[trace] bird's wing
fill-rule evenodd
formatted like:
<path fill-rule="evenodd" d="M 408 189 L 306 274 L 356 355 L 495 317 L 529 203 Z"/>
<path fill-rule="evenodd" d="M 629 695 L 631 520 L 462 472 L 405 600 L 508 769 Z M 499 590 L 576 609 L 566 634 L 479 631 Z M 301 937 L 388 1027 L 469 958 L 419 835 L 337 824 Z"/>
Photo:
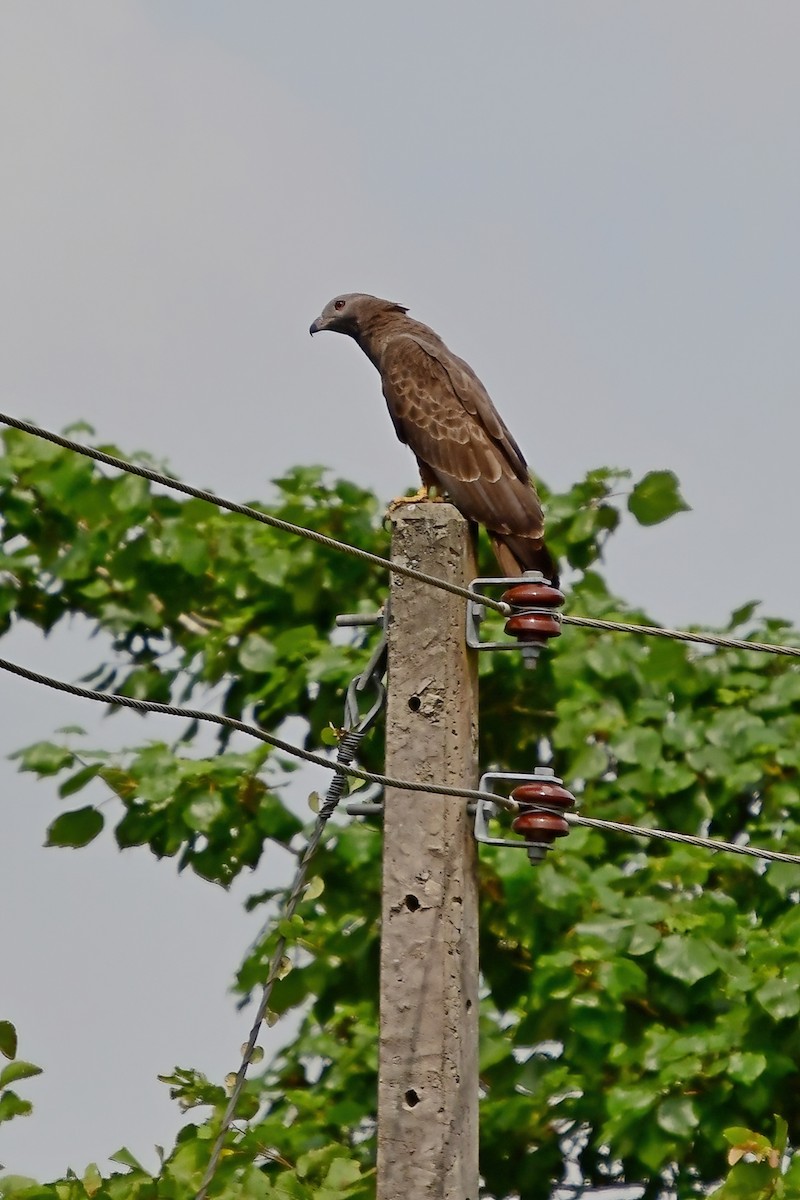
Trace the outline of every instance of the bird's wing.
<path fill-rule="evenodd" d="M 398 435 L 441 482 L 458 508 L 467 516 L 497 531 L 540 537 L 543 527 L 542 511 L 529 478 L 525 461 L 516 443 L 499 416 L 484 388 L 467 364 L 453 355 L 440 343 L 410 334 L 394 336 L 381 354 L 379 367 L 386 401 Z"/>
<path fill-rule="evenodd" d="M 527 463 L 519 446 L 497 411 L 486 389 L 469 364 L 446 348 L 442 342 L 426 345 L 425 341 L 419 341 L 421 348 L 436 359 L 446 372 L 455 393 L 467 412 L 475 416 L 489 436 L 502 452 L 504 458 L 519 479 L 527 483 L 529 479 Z"/>

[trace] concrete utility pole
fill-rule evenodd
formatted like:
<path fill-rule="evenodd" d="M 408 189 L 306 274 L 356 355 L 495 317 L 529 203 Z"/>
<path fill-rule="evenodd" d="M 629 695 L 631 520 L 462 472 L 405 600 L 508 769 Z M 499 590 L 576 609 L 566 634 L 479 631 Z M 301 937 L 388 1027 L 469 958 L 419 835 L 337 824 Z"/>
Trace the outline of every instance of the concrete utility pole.
<path fill-rule="evenodd" d="M 465 800 L 389 789 L 385 796 L 381 964 L 377 1200 L 478 1200 L 478 1077 L 477 1058 L 478 980 L 478 924 L 475 846 Z M 468 787 L 477 785 L 477 655 L 465 645 L 465 601 L 427 585 L 393 574 L 389 633 L 386 772 L 395 776 Z M 393 516 L 392 559 L 462 585 L 476 575 L 470 527 L 450 504 L 428 502 L 399 508 Z"/>

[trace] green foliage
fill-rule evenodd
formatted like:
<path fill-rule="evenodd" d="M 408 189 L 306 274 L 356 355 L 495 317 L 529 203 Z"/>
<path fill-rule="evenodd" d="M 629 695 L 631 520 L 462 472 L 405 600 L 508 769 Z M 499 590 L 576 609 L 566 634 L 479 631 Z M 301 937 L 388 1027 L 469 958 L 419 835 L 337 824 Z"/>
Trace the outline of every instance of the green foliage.
<path fill-rule="evenodd" d="M 796 1200 L 800 1195 L 800 1157 L 795 1157 L 787 1171 L 783 1170 L 787 1146 L 787 1124 L 781 1117 L 775 1120 L 775 1135 L 771 1139 L 745 1128 L 737 1127 L 725 1130 L 725 1137 L 731 1148 L 728 1153 L 728 1161 L 732 1168 L 724 1183 L 710 1194 L 718 1200 Z"/>
<path fill-rule="evenodd" d="M 784 1100 L 800 1088 L 800 869 L 671 845 L 575 829 L 536 871 L 513 850 L 487 849 L 481 858 L 482 1061 L 481 1166 L 490 1194 L 545 1200 L 571 1156 L 589 1183 L 644 1179 L 653 1198 L 670 1178 L 678 1198 L 698 1195 L 724 1176 L 727 1147 L 746 1146 L 718 1195 L 794 1196 L 800 1167 L 782 1148 L 800 1143 L 800 1116 Z M 46 631 L 76 612 L 107 637 L 108 653 L 89 676 L 95 686 L 159 700 L 211 706 L 275 729 L 289 716 L 301 717 L 310 744 L 335 744 L 346 684 L 366 660 L 368 633 L 348 642 L 331 636 L 336 612 L 379 606 L 387 580 L 363 564 L 195 502 L 154 495 L 138 480 L 104 478 L 92 464 L 11 432 L 1 461 L 0 624 L 28 620 Z M 526 771 L 549 755 L 589 815 L 783 848 L 799 846 L 800 675 L 786 659 L 568 628 L 531 676 L 515 654 L 481 655 L 481 762 Z M 373 820 L 333 824 L 296 917 L 275 927 L 242 963 L 237 983 L 244 996 L 260 986 L 279 935 L 288 937 L 291 953 L 273 993 L 271 1020 L 293 1009 L 301 1018 L 298 1038 L 248 1078 L 211 1196 L 328 1197 L 374 1195 L 380 829 Z M 91 801 L 58 817 L 50 827 L 50 844 L 82 845 L 99 831 L 97 806 L 112 793 L 118 845 L 144 845 L 222 885 L 258 863 L 267 841 L 286 849 L 300 826 L 281 793 L 289 765 L 268 749 L 201 755 L 193 725 L 171 746 L 156 742 L 116 754 L 87 748 L 79 732 L 20 751 L 20 768 L 57 781 L 63 799 L 91 790 Z M 673 475 L 654 471 L 625 494 L 627 473 L 600 469 L 563 494 L 547 496 L 550 542 L 574 573 L 568 607 L 587 616 L 648 622 L 612 594 L 598 568 L 604 544 L 620 523 L 620 503 L 646 526 L 686 509 Z M 152 1179 L 125 1149 L 115 1159 L 126 1171 L 104 1179 L 97 1170 L 47 1186 L 0 1181 L 4 1197 L 189 1197 L 196 1193 L 227 1098 L 226 1088 L 183 1066 L 164 1079 L 181 1107 L 201 1110 Z M 273 512 L 379 553 L 388 549 L 376 498 L 317 469 L 297 469 L 278 482 Z M 732 614 L 729 632 L 797 644 L 796 632 L 747 604 Z M 789 1127 L 766 1144 L 740 1130 L 764 1129 L 778 1112 Z M 365 741 L 362 760 L 380 766 L 380 731 Z M 271 889 L 251 899 L 273 917 L 281 896 Z"/>
<path fill-rule="evenodd" d="M 247 752 L 219 754 L 209 758 L 190 758 L 182 743 L 175 747 L 155 742 L 133 750 L 111 753 L 82 746 L 79 752 L 66 745 L 57 750 L 48 743 L 37 743 L 14 754 L 22 770 L 50 776 L 55 760 L 60 772 L 68 773 L 58 789 L 61 797 L 71 796 L 97 781 L 105 783 L 104 796 L 116 796 L 124 813 L 114 829 L 119 848 L 148 844 L 157 858 L 177 856 L 180 869 L 188 866 L 202 877 L 227 887 L 244 868 L 254 868 L 261 858 L 266 838 L 285 848 L 303 825 L 286 807 L 263 776 L 276 758 L 265 744 Z M 95 807 L 85 806 L 57 817 L 48 828 L 47 846 L 83 846 L 100 834 L 105 820 Z M 274 775 L 280 769 L 276 760 Z M 283 771 L 294 765 L 284 764 Z"/>
<path fill-rule="evenodd" d="M 368 565 L 215 509 L 204 502 L 156 495 L 141 478 L 103 476 L 92 462 L 15 431 L 5 432 L 6 456 L 0 469 L 0 510 L 3 514 L 0 569 L 8 585 L 0 590 L 0 634 L 15 620 L 25 620 L 48 632 L 67 615 L 81 614 L 111 639 L 111 655 L 85 678 L 92 686 L 150 700 L 184 702 L 193 695 L 203 698 L 212 688 L 220 710 L 239 719 L 247 708 L 268 728 L 291 712 L 308 719 L 315 741 L 332 711 L 327 694 L 355 672 L 361 657 L 355 647 L 332 645 L 329 634 L 344 597 L 360 597 L 366 608 L 379 602 L 382 580 Z M 325 529 L 329 533 L 379 551 L 387 549 L 388 535 L 374 527 L 378 512 L 377 498 L 347 482 L 327 483 L 321 469 L 299 467 L 277 482 L 279 501 L 272 509 L 284 519 Z M 61 770 L 57 758 L 49 757 L 50 771 Z"/>
<path fill-rule="evenodd" d="M 0 1068 L 0 1123 L 6 1122 L 16 1117 L 30 1115 L 33 1107 L 30 1101 L 19 1096 L 9 1085 L 42 1074 L 41 1068 L 29 1062 L 17 1059 L 17 1033 L 13 1023 L 0 1020 L 0 1054 L 10 1061 L 5 1066 Z M 2 1181 L 0 1181 L 0 1196 L 3 1196 Z"/>

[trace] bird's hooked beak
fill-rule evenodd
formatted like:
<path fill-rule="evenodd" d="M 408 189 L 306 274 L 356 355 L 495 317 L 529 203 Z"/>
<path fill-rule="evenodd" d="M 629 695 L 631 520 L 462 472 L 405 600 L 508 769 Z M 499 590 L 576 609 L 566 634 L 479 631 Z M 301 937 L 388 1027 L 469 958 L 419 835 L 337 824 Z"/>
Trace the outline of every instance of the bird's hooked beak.
<path fill-rule="evenodd" d="M 310 325 L 309 332 L 312 336 L 326 327 L 322 314 Z"/>

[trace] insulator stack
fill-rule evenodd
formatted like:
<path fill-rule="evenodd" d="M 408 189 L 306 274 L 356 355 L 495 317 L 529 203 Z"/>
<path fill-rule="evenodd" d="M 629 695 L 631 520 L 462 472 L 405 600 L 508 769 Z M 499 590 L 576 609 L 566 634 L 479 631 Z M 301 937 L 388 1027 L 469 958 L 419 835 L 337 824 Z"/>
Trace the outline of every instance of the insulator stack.
<path fill-rule="evenodd" d="M 525 807 L 512 822 L 512 829 L 528 842 L 528 854 L 532 863 L 542 860 L 555 839 L 568 835 L 571 826 L 562 814 L 575 805 L 575 798 L 547 768 L 537 768 L 537 773 L 541 778 L 520 785 L 511 792 L 511 798 Z"/>
<path fill-rule="evenodd" d="M 564 603 L 564 595 L 544 579 L 539 572 L 530 572 L 523 576 L 521 582 L 509 588 L 502 594 L 501 599 L 516 610 L 505 623 L 505 632 L 520 641 L 526 665 L 534 669 L 541 649 L 549 639 L 561 635 L 561 623 L 556 610 Z"/>

